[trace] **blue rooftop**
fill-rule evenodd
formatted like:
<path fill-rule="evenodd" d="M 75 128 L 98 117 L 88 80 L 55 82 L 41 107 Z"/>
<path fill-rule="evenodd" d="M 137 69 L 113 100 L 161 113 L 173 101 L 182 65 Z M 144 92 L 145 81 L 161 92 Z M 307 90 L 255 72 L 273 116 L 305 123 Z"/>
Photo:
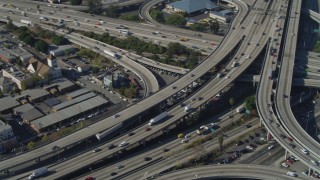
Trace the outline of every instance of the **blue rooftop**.
<path fill-rule="evenodd" d="M 182 10 L 188 13 L 192 13 L 203 9 L 212 9 L 218 7 L 217 5 L 213 4 L 211 0 L 182 0 L 180 1 L 174 2 L 169 4 L 170 6 L 175 8 L 178 9 Z M 217 0 L 213 0 L 215 1 Z"/>

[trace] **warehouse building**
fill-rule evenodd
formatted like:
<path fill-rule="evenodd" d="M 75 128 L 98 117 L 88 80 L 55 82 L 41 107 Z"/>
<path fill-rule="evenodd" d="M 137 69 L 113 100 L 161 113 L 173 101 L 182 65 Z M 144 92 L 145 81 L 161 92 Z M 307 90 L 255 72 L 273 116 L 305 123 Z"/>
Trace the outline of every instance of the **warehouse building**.
<path fill-rule="evenodd" d="M 20 115 L 22 118 L 24 122 L 28 123 L 35 119 L 39 118 L 45 115 L 33 106 L 31 104 L 27 103 L 27 104 L 22 105 L 13 109 L 13 111 L 16 115 Z"/>
<path fill-rule="evenodd" d="M 215 19 L 216 19 L 221 22 L 225 23 L 229 23 L 231 20 L 234 14 L 232 11 L 228 10 L 221 10 L 223 11 L 216 12 L 214 11 L 210 12 L 209 17 Z"/>
<path fill-rule="evenodd" d="M 53 111 L 56 112 L 60 110 L 68 107 L 81 102 L 94 97 L 96 96 L 96 94 L 92 92 L 91 92 L 89 93 L 88 93 L 73 99 L 69 101 L 67 101 L 52 107 Z"/>
<path fill-rule="evenodd" d="M 2 97 L 4 98 L 0 98 L 0 113 L 5 114 L 3 113 L 8 113 L 14 108 L 20 105 L 20 103 L 11 97 Z"/>
<path fill-rule="evenodd" d="M 189 14 L 198 14 L 203 12 L 207 10 L 219 10 L 219 6 L 218 6 L 212 3 L 218 1 L 216 0 L 180 0 L 182 1 L 177 1 L 166 5 L 166 10 L 169 12 L 175 13 L 178 12 L 185 12 Z"/>
<path fill-rule="evenodd" d="M 70 100 L 82 95 L 91 92 L 87 89 L 83 88 L 84 89 L 80 89 L 72 92 L 68 94 L 66 95 L 68 96 L 66 96 L 68 100 Z"/>
<path fill-rule="evenodd" d="M 108 101 L 103 98 L 99 96 L 95 96 L 95 97 L 74 105 L 43 117 L 30 122 L 32 128 L 37 132 L 52 131 L 56 129 L 56 127 L 60 127 L 65 124 L 71 122 L 72 118 L 74 120 L 84 114 L 101 109 L 102 108 L 106 105 L 107 105 Z"/>

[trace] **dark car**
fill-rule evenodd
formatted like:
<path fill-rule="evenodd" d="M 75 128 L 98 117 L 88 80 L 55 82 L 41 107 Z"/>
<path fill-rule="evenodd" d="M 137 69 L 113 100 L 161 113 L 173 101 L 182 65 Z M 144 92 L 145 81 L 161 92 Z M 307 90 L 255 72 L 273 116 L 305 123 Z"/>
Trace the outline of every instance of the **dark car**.
<path fill-rule="evenodd" d="M 131 132 L 127 135 L 130 136 L 132 136 L 136 133 L 132 132 Z"/>
<path fill-rule="evenodd" d="M 111 172 L 110 175 L 113 176 L 117 175 L 117 173 L 115 172 Z"/>
<path fill-rule="evenodd" d="M 167 152 L 171 149 L 166 148 L 165 149 L 164 147 L 163 152 Z"/>
<path fill-rule="evenodd" d="M 108 149 L 112 149 L 116 147 L 114 144 L 110 144 L 108 147 Z"/>
<path fill-rule="evenodd" d="M 145 157 L 144 159 L 145 161 L 149 161 L 153 158 L 149 157 Z"/>
<path fill-rule="evenodd" d="M 290 143 L 289 145 L 291 148 L 295 148 L 296 146 L 294 144 Z"/>
<path fill-rule="evenodd" d="M 280 137 L 284 139 L 285 137 L 286 139 L 286 136 L 282 134 L 280 134 Z"/>

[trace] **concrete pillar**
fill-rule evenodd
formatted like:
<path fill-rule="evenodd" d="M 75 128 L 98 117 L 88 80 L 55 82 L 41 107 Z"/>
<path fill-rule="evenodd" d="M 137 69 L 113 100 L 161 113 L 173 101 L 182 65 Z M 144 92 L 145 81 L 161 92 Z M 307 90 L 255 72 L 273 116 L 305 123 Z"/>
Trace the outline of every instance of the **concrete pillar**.
<path fill-rule="evenodd" d="M 285 160 L 287 160 L 288 152 L 289 151 L 285 150 Z"/>
<path fill-rule="evenodd" d="M 311 174 L 311 170 L 312 170 L 309 166 L 308 175 L 309 177 Z"/>

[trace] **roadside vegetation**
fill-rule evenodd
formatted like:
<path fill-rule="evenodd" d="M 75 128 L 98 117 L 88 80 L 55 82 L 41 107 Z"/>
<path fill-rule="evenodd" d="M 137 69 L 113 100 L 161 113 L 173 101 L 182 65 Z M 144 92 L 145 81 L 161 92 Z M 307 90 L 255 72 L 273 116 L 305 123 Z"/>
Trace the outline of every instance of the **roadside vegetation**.
<path fill-rule="evenodd" d="M 128 36 L 127 38 L 123 39 L 112 36 L 111 37 L 109 33 L 97 34 L 93 32 L 87 32 L 81 31 L 80 33 L 83 35 L 111 45 L 123 49 L 135 51 L 136 54 L 145 56 L 156 61 L 164 63 L 178 66 L 186 68 L 192 68 L 196 66 L 200 60 L 199 58 L 201 55 L 200 53 L 188 48 L 184 46 L 179 43 L 169 43 L 167 47 L 155 44 L 150 41 L 146 42 L 136 37 L 132 36 Z M 174 60 L 175 56 L 179 57 L 184 59 L 184 61 Z"/>
<path fill-rule="evenodd" d="M 49 44 L 62 45 L 69 44 L 69 41 L 65 38 L 61 36 L 57 35 L 53 32 L 43 29 L 42 28 L 38 26 L 32 27 L 26 27 L 24 26 L 18 27 L 12 24 L 12 22 L 9 22 L 6 26 L 6 28 L 10 31 L 11 31 L 18 36 L 19 40 L 23 41 L 26 44 L 30 46 L 43 53 L 47 53 L 48 51 Z"/>

